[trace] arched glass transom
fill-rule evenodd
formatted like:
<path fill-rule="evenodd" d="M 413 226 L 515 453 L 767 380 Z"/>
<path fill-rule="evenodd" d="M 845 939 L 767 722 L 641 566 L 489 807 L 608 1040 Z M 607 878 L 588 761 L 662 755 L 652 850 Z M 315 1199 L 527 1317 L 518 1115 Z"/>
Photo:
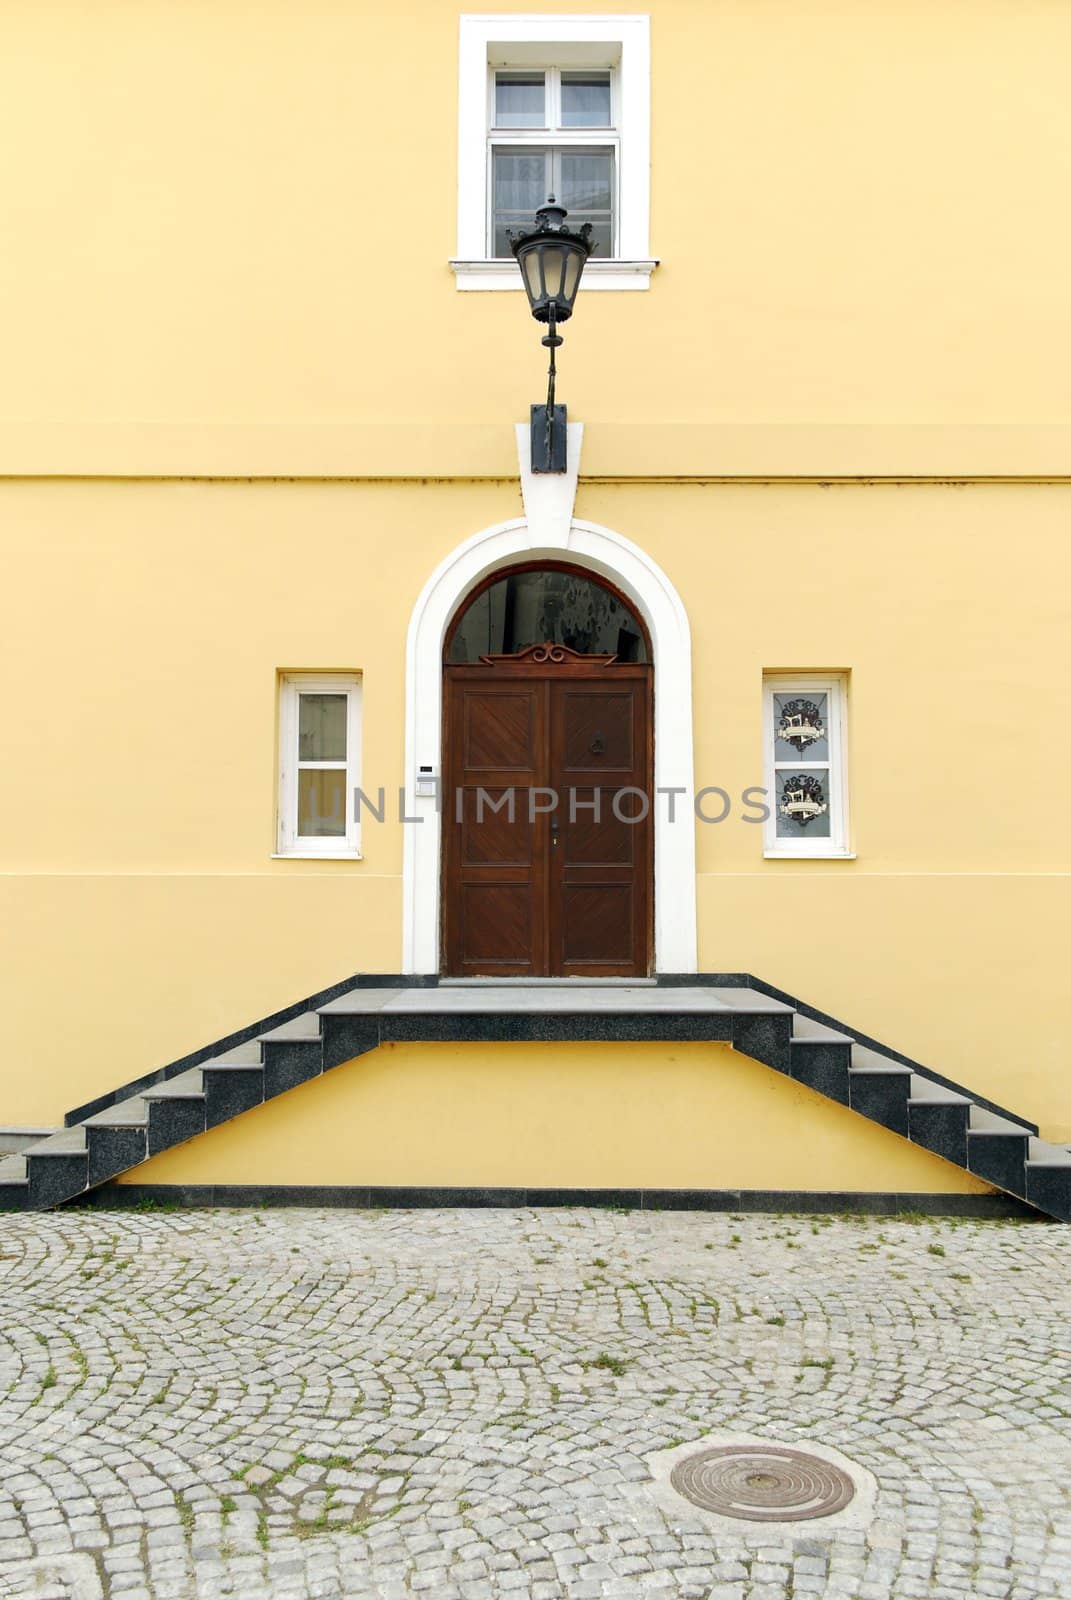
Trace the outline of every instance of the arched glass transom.
<path fill-rule="evenodd" d="M 513 655 L 539 643 L 561 644 L 582 655 L 612 655 L 622 662 L 646 663 L 649 659 L 644 631 L 633 611 L 619 594 L 592 576 L 575 568 L 542 567 L 508 572 L 480 589 L 456 619 L 447 644 L 446 661 L 451 665 L 479 663 L 485 655 Z"/>

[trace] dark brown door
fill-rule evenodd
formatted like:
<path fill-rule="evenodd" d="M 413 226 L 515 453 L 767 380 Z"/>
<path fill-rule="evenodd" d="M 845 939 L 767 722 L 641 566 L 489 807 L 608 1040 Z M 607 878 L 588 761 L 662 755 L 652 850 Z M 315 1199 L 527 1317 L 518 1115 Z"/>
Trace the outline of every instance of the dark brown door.
<path fill-rule="evenodd" d="M 651 953 L 651 809 L 650 667 L 634 664 L 606 665 L 573 661 L 446 667 L 443 788 L 443 876 L 444 968 L 453 975 L 636 976 L 648 973 Z"/>

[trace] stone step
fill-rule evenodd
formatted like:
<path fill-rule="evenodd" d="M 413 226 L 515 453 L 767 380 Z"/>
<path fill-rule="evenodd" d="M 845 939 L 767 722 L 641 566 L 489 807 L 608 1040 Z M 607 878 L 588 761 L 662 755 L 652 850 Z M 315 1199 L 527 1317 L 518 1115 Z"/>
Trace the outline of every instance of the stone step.
<path fill-rule="evenodd" d="M 25 1157 L 21 1155 L 12 1155 L 0 1160 L 0 1211 L 22 1211 L 28 1209 L 29 1199 L 29 1188 Z"/>
<path fill-rule="evenodd" d="M 89 1153 L 89 1186 L 94 1187 L 143 1162 L 148 1156 L 148 1132 L 150 1112 L 148 1102 L 141 1096 L 133 1096 L 88 1118 L 85 1123 Z"/>
<path fill-rule="evenodd" d="M 952 1091 L 917 1074 L 912 1074 L 908 1104 L 909 1137 L 914 1142 L 960 1167 L 967 1165 L 967 1132 L 972 1105 L 968 1097 Z"/>
<path fill-rule="evenodd" d="M 966 1137 L 968 1170 L 998 1187 L 1026 1199 L 1026 1161 L 1032 1136 L 1028 1130 L 1008 1119 L 971 1103 Z"/>
<path fill-rule="evenodd" d="M 266 1100 L 319 1076 L 325 1069 L 325 1042 L 322 1032 L 320 1015 L 315 1011 L 309 1011 L 260 1036 L 257 1042 L 262 1055 L 264 1078 L 262 1097 Z M 337 1065 L 349 1057 L 339 1056 L 329 1064 Z M 378 1024 L 372 1022 L 378 1042 Z"/>
<path fill-rule="evenodd" d="M 55 1127 L 0 1126 L 0 1157 L 20 1153 L 27 1148 L 62 1130 Z"/>
<path fill-rule="evenodd" d="M 86 1130 L 82 1125 L 64 1129 L 26 1151 L 25 1156 L 28 1184 L 28 1204 L 31 1209 L 48 1209 L 82 1192 L 88 1185 L 89 1167 Z"/>
<path fill-rule="evenodd" d="M 206 1131 L 206 1100 L 201 1067 L 196 1067 L 179 1074 L 171 1079 L 141 1091 L 148 1110 L 147 1133 L 147 1156 L 155 1155 Z"/>
<path fill-rule="evenodd" d="M 265 1097 L 265 1068 L 259 1060 L 255 1062 L 238 1062 L 216 1059 L 203 1064 L 201 1071 L 205 1102 L 205 1121 L 208 1128 L 216 1126 L 262 1102 Z"/>
<path fill-rule="evenodd" d="M 96 1127 L 122 1127 L 139 1126 L 146 1127 L 148 1123 L 148 1107 L 144 1098 L 139 1095 L 131 1097 L 85 1119 L 84 1125 L 89 1129 Z"/>
<path fill-rule="evenodd" d="M 913 1075 L 910 1068 L 867 1046 L 852 1043 L 849 1077 L 849 1103 L 853 1109 L 904 1137 L 909 1137 L 909 1118 L 908 1103 Z"/>
<path fill-rule="evenodd" d="M 254 1039 L 231 1049 L 212 1058 L 208 1064 L 213 1065 L 219 1064 L 234 1065 L 262 1065 L 262 1055 L 259 1040 Z"/>
<path fill-rule="evenodd" d="M 1032 1137 L 1029 1141 L 1026 1165 L 1026 1197 L 1028 1202 L 1046 1211 L 1051 1216 L 1065 1222 L 1071 1222 L 1071 1149 Z"/>
<path fill-rule="evenodd" d="M 850 1105 L 850 1090 L 849 1077 L 852 1059 L 853 1040 L 851 1036 L 796 1013 L 792 1020 L 791 1049 L 791 1075 L 820 1093 L 845 1105 Z"/>

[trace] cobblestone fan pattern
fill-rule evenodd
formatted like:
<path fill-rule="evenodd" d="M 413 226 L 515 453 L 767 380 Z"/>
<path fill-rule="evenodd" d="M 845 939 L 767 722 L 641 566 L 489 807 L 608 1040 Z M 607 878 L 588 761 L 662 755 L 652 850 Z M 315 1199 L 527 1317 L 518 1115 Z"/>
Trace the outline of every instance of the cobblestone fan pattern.
<path fill-rule="evenodd" d="M 390 1212 L 76 1212 L 0 1218 L 0 1596 L 76 1600 L 179 1600 L 224 1595 L 392 1600 L 630 1600 L 641 1595 L 700 1600 L 910 1600 L 923 1596 L 1057 1600 L 1071 1592 L 1071 1229 L 1042 1224 L 559 1211 Z M 649 1491 L 647 1455 L 723 1429 L 792 1444 L 827 1443 L 873 1471 L 880 1485 L 875 1519 L 865 1528 L 825 1535 L 817 1522 L 786 1535 L 752 1526 L 726 1537 L 687 1509 L 664 1513 Z"/>

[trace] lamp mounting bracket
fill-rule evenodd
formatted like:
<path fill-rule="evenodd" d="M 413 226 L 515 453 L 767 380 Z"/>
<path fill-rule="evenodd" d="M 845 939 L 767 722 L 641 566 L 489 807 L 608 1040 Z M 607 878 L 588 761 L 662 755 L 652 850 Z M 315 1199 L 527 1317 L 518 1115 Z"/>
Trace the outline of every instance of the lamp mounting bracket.
<path fill-rule="evenodd" d="M 531 469 L 533 473 L 555 473 L 564 474 L 567 470 L 567 407 L 563 404 L 555 404 L 551 410 L 545 405 L 534 405 L 530 407 L 531 419 Z"/>

